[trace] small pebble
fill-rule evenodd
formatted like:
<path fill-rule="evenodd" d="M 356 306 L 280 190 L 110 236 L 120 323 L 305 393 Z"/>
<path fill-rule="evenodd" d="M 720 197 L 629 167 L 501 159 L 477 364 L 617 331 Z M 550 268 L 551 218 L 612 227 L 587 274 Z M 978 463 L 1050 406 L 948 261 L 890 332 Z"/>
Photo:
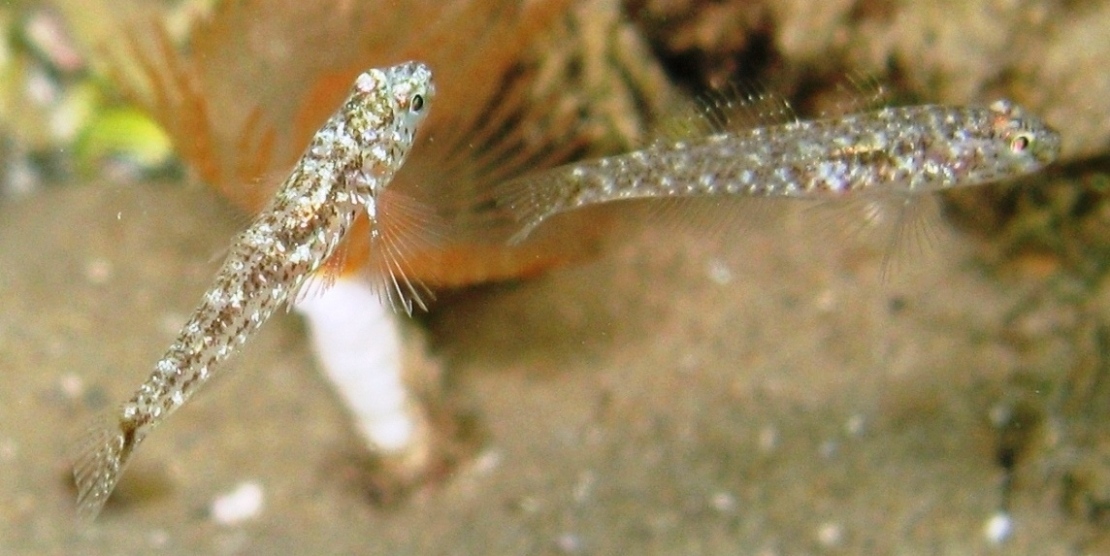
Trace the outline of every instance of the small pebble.
<path fill-rule="evenodd" d="M 590 496 L 593 492 L 596 481 L 596 476 L 594 472 L 586 470 L 580 473 L 576 485 L 574 486 L 572 495 L 575 502 L 579 504 L 583 504 L 589 501 Z"/>
<path fill-rule="evenodd" d="M 557 538 L 555 543 L 561 553 L 568 554 L 576 554 L 582 552 L 583 548 L 582 540 L 576 535 L 572 533 L 564 533 Z"/>
<path fill-rule="evenodd" d="M 217 497 L 211 504 L 210 511 L 213 520 L 219 524 L 225 526 L 234 525 L 253 518 L 259 514 L 263 505 L 264 494 L 261 485 L 253 481 L 245 481 L 230 492 Z"/>
<path fill-rule="evenodd" d="M 779 440 L 778 430 L 772 426 L 765 426 L 760 430 L 759 435 L 758 444 L 761 451 L 765 453 L 772 452 L 778 446 Z"/>
<path fill-rule="evenodd" d="M 711 506 L 717 511 L 721 513 L 730 513 L 735 510 L 737 505 L 735 497 L 731 493 L 725 492 L 720 492 L 712 495 L 710 502 Z"/>
<path fill-rule="evenodd" d="M 168 545 L 169 539 L 169 535 L 167 531 L 163 529 L 156 529 L 148 533 L 147 538 L 149 545 L 153 548 L 164 548 Z"/>
<path fill-rule="evenodd" d="M 174 312 L 165 312 L 159 319 L 159 330 L 167 335 L 175 335 L 187 321 L 188 316 L 182 313 Z"/>
<path fill-rule="evenodd" d="M 2 438 L 0 441 L 0 462 L 7 463 L 14 461 L 18 454 L 18 446 L 14 440 L 10 438 Z"/>
<path fill-rule="evenodd" d="M 707 272 L 709 279 L 718 285 L 723 286 L 730 284 L 733 280 L 733 275 L 731 271 L 725 263 L 719 259 L 712 259 L 707 266 Z"/>
<path fill-rule="evenodd" d="M 817 310 L 823 313 L 828 313 L 833 311 L 837 305 L 837 296 L 835 291 L 831 289 L 824 290 L 815 298 L 814 303 Z"/>
<path fill-rule="evenodd" d="M 863 416 L 859 414 L 854 414 L 848 418 L 845 424 L 845 432 L 852 437 L 858 437 L 863 433 L 866 422 Z"/>
<path fill-rule="evenodd" d="M 90 283 L 96 285 L 102 285 L 108 282 L 112 278 L 113 272 L 112 264 L 108 260 L 101 258 L 94 258 L 86 262 L 85 271 L 86 280 Z"/>
<path fill-rule="evenodd" d="M 502 455 L 499 450 L 491 449 L 487 449 L 474 459 L 469 468 L 476 474 L 480 476 L 485 476 L 494 472 L 502 464 Z"/>
<path fill-rule="evenodd" d="M 843 539 L 843 529 L 839 524 L 833 523 L 825 523 L 820 526 L 818 530 L 817 537 L 822 546 L 829 547 L 834 547 L 840 544 Z"/>
<path fill-rule="evenodd" d="M 59 378 L 59 387 L 64 397 L 70 401 L 79 399 L 84 393 L 85 389 L 83 381 L 79 375 L 72 373 L 66 373 Z"/>
<path fill-rule="evenodd" d="M 1006 512 L 1000 511 L 991 516 L 987 521 L 984 527 L 984 534 L 988 542 L 994 545 L 999 545 L 1008 540 L 1013 531 L 1013 522 L 1011 516 Z"/>

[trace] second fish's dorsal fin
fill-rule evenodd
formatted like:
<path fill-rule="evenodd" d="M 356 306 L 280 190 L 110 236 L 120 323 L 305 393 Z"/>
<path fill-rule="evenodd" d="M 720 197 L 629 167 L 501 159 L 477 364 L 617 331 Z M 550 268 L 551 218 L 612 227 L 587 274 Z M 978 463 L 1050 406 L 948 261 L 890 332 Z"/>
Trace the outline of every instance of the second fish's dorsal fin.
<path fill-rule="evenodd" d="M 883 109 L 893 105 L 893 91 L 884 81 L 874 75 L 863 72 L 849 72 L 832 87 L 826 88 L 814 101 L 812 116 L 816 118 L 831 118 Z"/>
<path fill-rule="evenodd" d="M 650 147 L 665 147 L 679 142 L 701 139 L 713 135 L 739 132 L 750 129 L 791 124 L 800 120 L 792 104 L 786 97 L 757 82 L 740 80 L 711 89 L 679 102 L 674 110 L 660 119 Z M 642 204 L 647 221 L 681 229 L 695 229 L 709 237 L 719 237 L 729 233 L 746 232 L 774 221 L 776 217 L 773 208 L 778 200 L 754 197 L 742 199 L 730 198 L 707 199 L 703 198 L 673 197 Z"/>
<path fill-rule="evenodd" d="M 798 121 L 798 117 L 790 101 L 781 95 L 770 91 L 761 85 L 735 81 L 719 88 L 712 89 L 678 103 L 674 110 L 660 118 L 651 145 L 665 144 L 722 133 L 733 132 L 753 128 L 785 124 Z"/>
<path fill-rule="evenodd" d="M 738 80 L 707 90 L 678 103 L 676 107 L 659 119 L 651 144 L 664 144 L 721 133 L 737 132 L 753 128 L 775 126 L 797 122 L 801 119 L 793 102 L 785 96 L 756 81 Z M 828 95 L 824 93 L 813 108 L 805 112 L 810 119 L 834 117 L 880 109 L 891 105 L 893 91 L 882 79 L 865 72 L 847 72 Z"/>

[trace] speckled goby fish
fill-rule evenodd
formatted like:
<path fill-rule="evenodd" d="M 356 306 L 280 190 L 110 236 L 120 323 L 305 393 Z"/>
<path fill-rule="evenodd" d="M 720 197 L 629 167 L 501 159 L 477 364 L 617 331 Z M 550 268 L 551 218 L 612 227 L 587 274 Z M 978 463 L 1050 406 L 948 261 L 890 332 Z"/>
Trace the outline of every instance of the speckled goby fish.
<path fill-rule="evenodd" d="M 1055 160 L 1061 147 L 1058 133 L 1008 100 L 999 100 L 986 107 L 952 107 L 933 105 L 888 108 L 843 116 L 722 132 L 670 142 L 658 142 L 640 151 L 585 161 L 522 177 L 499 187 L 496 204 L 521 225 L 511 242 L 520 242 L 549 217 L 581 207 L 625 199 L 724 196 L 783 197 L 826 199 L 873 193 L 911 195 L 992 182 L 1038 171 Z"/>
<path fill-rule="evenodd" d="M 380 224 L 390 198 L 389 183 L 406 159 L 435 94 L 431 73 L 426 65 L 412 62 L 381 69 L 372 69 L 359 75 L 342 107 L 325 122 L 268 205 L 236 239 L 210 288 L 152 373 L 127 402 L 90 428 L 79 444 L 73 472 L 78 490 L 78 514 L 90 520 L 100 512 L 132 455 L 150 431 L 181 406 L 219 370 L 219 365 L 242 345 L 278 308 L 295 298 L 308 279 L 332 257 L 357 216 L 364 210 L 370 219 L 371 245 L 387 291 L 400 301 L 419 299 L 419 287 L 406 279 L 402 238 L 392 237 L 398 227 Z"/>

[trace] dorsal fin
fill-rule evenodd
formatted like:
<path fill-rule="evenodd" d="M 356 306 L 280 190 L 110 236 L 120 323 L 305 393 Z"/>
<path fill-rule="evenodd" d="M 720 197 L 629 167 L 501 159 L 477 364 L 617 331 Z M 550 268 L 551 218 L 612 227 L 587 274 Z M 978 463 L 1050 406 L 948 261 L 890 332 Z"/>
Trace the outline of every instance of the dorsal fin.
<path fill-rule="evenodd" d="M 720 133 L 734 132 L 750 128 L 783 124 L 797 121 L 798 117 L 789 101 L 784 97 L 753 83 L 735 82 L 723 87 L 705 92 L 691 99 L 681 101 L 671 113 L 660 119 L 651 145 L 665 144 Z"/>
<path fill-rule="evenodd" d="M 661 119 L 645 149 L 664 148 L 677 142 L 762 126 L 769 126 L 795 122 L 798 118 L 789 102 L 783 97 L 751 84 L 734 83 L 719 90 L 707 92 L 697 98 L 678 102 L 670 114 Z M 523 244 L 535 228 L 552 215 L 549 210 L 564 200 L 565 195 L 560 192 L 560 183 L 565 183 L 573 169 L 574 163 L 528 174 L 500 183 L 484 199 L 494 217 L 516 225 L 506 242 L 511 246 Z M 701 211 L 712 204 L 704 202 L 690 202 L 684 199 L 666 199 L 649 206 L 649 211 L 672 215 L 683 213 L 688 210 Z"/>
<path fill-rule="evenodd" d="M 883 81 L 873 75 L 862 72 L 851 72 L 836 82 L 835 86 L 820 96 L 820 105 L 816 107 L 814 117 L 821 118 L 830 118 L 882 109 L 891 105 L 892 97 L 892 91 Z"/>
<path fill-rule="evenodd" d="M 799 118 L 789 100 L 757 83 L 748 81 L 736 81 L 719 88 L 710 90 L 684 102 L 669 116 L 660 122 L 654 145 L 665 146 L 672 143 L 724 133 L 733 133 L 753 128 L 786 124 L 796 122 Z M 718 237 L 730 232 L 745 231 L 768 222 L 773 211 L 767 206 L 775 200 L 755 198 L 741 200 L 670 197 L 645 204 L 647 218 L 652 222 L 684 229 L 695 225 L 708 237 Z M 714 222 L 708 229 L 703 227 L 706 222 Z"/>

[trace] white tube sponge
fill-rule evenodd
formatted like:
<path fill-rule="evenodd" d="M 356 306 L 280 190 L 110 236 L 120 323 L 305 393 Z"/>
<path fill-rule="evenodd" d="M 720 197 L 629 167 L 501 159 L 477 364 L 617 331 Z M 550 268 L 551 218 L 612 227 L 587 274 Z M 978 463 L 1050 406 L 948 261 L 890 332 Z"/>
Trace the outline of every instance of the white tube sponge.
<path fill-rule="evenodd" d="M 331 287 L 298 302 L 294 308 L 308 320 L 314 350 L 322 368 L 355 419 L 356 428 L 369 445 L 370 450 L 377 454 L 422 460 L 428 450 L 428 432 L 426 418 L 404 383 L 402 350 L 399 317 L 382 303 L 370 284 L 354 278 L 338 278 Z M 419 466 L 422 461 L 408 461 Z"/>

